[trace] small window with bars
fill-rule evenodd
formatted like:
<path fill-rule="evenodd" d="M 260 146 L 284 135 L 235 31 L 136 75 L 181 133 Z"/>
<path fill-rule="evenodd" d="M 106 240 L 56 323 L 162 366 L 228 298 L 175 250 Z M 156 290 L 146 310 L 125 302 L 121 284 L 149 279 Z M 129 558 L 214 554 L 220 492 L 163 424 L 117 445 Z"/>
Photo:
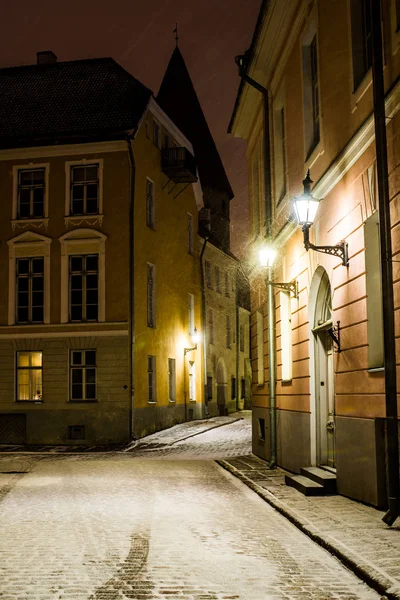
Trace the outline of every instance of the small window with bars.
<path fill-rule="evenodd" d="M 17 401 L 42 401 L 42 396 L 43 392 L 42 387 L 42 373 L 43 369 L 42 362 L 42 351 L 22 351 L 17 353 L 17 383 L 16 397 Z"/>
<path fill-rule="evenodd" d="M 34 258 L 20 258 L 16 260 L 16 321 L 18 324 L 25 323 L 43 323 L 44 319 L 44 257 L 36 257 Z"/>
<path fill-rule="evenodd" d="M 205 276 L 207 288 L 212 289 L 212 281 L 211 264 L 209 260 L 205 260 Z"/>
<path fill-rule="evenodd" d="M 73 401 L 95 401 L 97 398 L 97 377 L 96 354 L 96 350 L 72 350 L 70 354 L 70 399 Z"/>
<path fill-rule="evenodd" d="M 17 212 L 17 219 L 24 219 L 45 218 L 45 168 L 39 168 L 37 169 L 24 169 L 18 171 L 18 189 Z"/>
<path fill-rule="evenodd" d="M 70 215 L 94 215 L 99 213 L 99 164 L 77 165 L 71 167 L 71 196 Z"/>
<path fill-rule="evenodd" d="M 153 402 L 153 403 L 157 401 L 156 394 L 156 357 L 149 354 L 148 359 L 148 402 Z"/>
<path fill-rule="evenodd" d="M 70 321 L 98 321 L 98 282 L 99 278 L 98 265 L 98 254 L 94 255 L 74 255 L 69 257 L 69 314 Z"/>
<path fill-rule="evenodd" d="M 146 179 L 146 225 L 154 230 L 155 224 L 155 204 L 154 183 L 150 179 Z"/>

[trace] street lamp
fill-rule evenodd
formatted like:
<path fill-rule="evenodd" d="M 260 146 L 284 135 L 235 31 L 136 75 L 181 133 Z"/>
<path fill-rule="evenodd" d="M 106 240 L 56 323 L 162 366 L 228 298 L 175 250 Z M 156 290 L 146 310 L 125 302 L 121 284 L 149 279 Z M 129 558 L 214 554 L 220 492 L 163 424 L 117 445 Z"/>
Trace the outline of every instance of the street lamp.
<path fill-rule="evenodd" d="M 348 266 L 349 261 L 348 254 L 348 246 L 347 242 L 343 241 L 334 246 L 321 246 L 312 244 L 309 240 L 309 230 L 314 221 L 320 200 L 314 198 L 311 194 L 311 184 L 313 183 L 310 177 L 310 170 L 308 170 L 306 177 L 303 181 L 304 191 L 300 197 L 295 197 L 293 201 L 296 217 L 298 222 L 302 227 L 304 239 L 304 245 L 306 250 L 312 250 L 336 256 L 341 258 L 343 266 Z"/>
<path fill-rule="evenodd" d="M 186 357 L 186 354 L 197 349 L 197 346 L 200 341 L 200 334 L 195 327 L 190 337 L 192 342 L 194 346 L 190 348 L 184 348 L 184 354 Z"/>
<path fill-rule="evenodd" d="M 272 267 L 277 253 L 277 251 L 275 247 L 269 244 L 266 244 L 260 247 L 259 254 L 259 263 L 261 267 L 266 267 L 269 269 L 266 283 L 271 286 L 280 288 L 293 294 L 297 299 L 298 295 L 298 286 L 297 279 L 287 283 L 280 282 L 276 282 L 272 281 L 271 276 Z"/>

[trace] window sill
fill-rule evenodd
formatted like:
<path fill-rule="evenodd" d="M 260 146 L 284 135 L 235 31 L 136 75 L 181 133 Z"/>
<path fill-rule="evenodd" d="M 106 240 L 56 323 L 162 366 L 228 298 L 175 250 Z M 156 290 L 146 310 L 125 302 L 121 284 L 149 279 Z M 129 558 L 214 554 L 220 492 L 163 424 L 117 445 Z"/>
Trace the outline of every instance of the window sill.
<path fill-rule="evenodd" d="M 362 98 L 368 90 L 372 85 L 372 69 L 370 68 L 365 74 L 363 78 L 355 90 L 353 90 L 351 98 L 351 111 L 352 113 L 356 110 L 359 103 Z"/>
<path fill-rule="evenodd" d="M 176 400 L 170 400 L 169 398 L 169 404 L 176 404 Z"/>
<path fill-rule="evenodd" d="M 15 219 L 11 220 L 11 223 L 13 231 L 16 229 L 26 229 L 32 227 L 40 228 L 43 227 L 47 229 L 49 220 L 49 218 L 30 218 L 28 219 Z"/>
<path fill-rule="evenodd" d="M 152 401 L 148 400 L 147 403 L 150 405 L 157 405 L 157 401 Z"/>
<path fill-rule="evenodd" d="M 305 161 L 306 169 L 311 169 L 318 159 L 324 152 L 324 148 L 321 137 L 319 141 L 319 142 L 314 146 L 312 150 L 308 153 Z"/>
<path fill-rule="evenodd" d="M 16 400 L 15 402 L 19 404 L 43 404 L 43 400 Z"/>
<path fill-rule="evenodd" d="M 95 215 L 81 215 L 77 216 L 73 215 L 67 216 L 64 217 L 65 226 L 68 228 L 69 226 L 94 225 L 102 225 L 104 214 L 97 214 Z"/>
<path fill-rule="evenodd" d="M 88 399 L 76 400 L 69 399 L 68 402 L 70 404 L 93 404 L 98 403 L 98 400 L 96 399 L 92 400 Z"/>
<path fill-rule="evenodd" d="M 370 374 L 380 373 L 384 373 L 385 369 L 385 367 L 374 367 L 376 368 L 371 368 L 367 369 L 367 372 Z"/>

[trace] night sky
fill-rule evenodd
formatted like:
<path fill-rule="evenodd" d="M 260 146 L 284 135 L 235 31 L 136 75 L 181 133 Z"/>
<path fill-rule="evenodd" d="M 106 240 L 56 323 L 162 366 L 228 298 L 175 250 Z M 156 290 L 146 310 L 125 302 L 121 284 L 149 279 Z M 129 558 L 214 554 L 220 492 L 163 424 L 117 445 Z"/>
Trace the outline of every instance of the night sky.
<path fill-rule="evenodd" d="M 43 0 L 15 0 L 0 3 L 0 67 L 36 63 L 36 51 L 52 50 L 60 61 L 107 56 L 111 56 L 156 94 L 169 59 L 175 45 L 173 30 L 178 21 L 179 44 L 235 194 L 235 199 L 231 202 L 232 232 L 232 250 L 240 254 L 248 224 L 246 167 L 243 142 L 226 134 L 239 82 L 234 56 L 243 52 L 250 44 L 261 0 L 117 0 L 113 1 Z"/>

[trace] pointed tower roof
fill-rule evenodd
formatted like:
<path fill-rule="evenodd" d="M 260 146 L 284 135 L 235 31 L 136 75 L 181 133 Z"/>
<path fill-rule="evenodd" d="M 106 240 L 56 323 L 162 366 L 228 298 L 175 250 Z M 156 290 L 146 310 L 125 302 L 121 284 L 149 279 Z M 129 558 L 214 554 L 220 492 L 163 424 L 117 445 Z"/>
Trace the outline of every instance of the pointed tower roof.
<path fill-rule="evenodd" d="M 194 150 L 200 179 L 203 189 L 208 188 L 226 193 L 230 200 L 234 195 L 213 138 L 209 128 L 181 52 L 177 46 L 173 52 L 166 70 L 156 99 L 158 104 L 191 142 Z"/>

